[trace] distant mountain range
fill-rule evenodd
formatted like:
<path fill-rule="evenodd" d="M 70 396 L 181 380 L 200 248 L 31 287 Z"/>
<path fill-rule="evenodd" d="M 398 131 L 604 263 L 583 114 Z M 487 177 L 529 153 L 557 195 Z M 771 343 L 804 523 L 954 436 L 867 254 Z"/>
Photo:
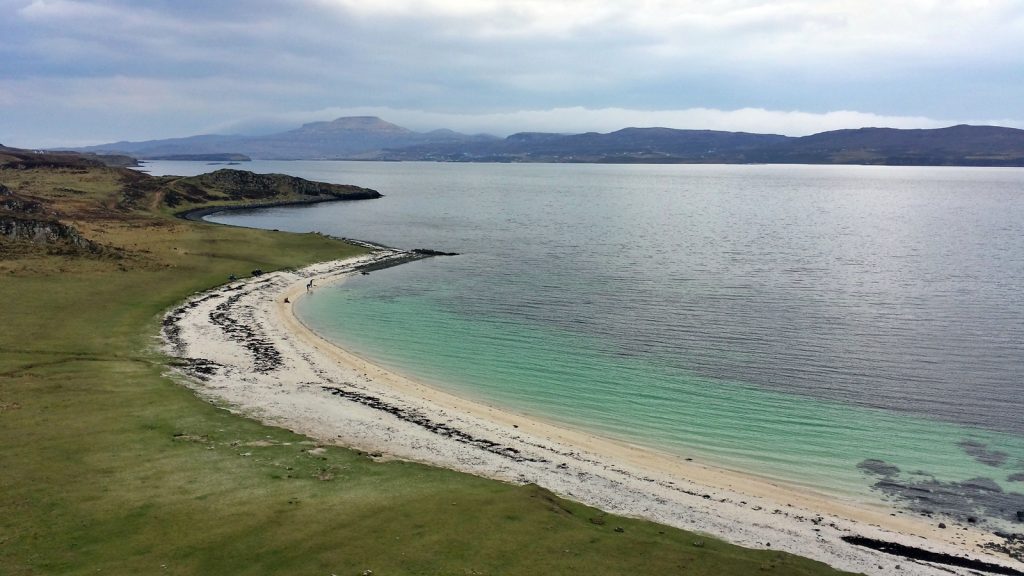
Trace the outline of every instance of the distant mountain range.
<path fill-rule="evenodd" d="M 831 131 L 803 137 L 704 130 L 684 130 L 664 128 L 627 128 L 609 133 L 566 134 L 525 132 L 502 138 L 489 135 L 468 135 L 445 129 L 419 133 L 374 117 L 345 117 L 331 121 L 306 124 L 297 129 L 264 136 L 232 136 L 210 135 L 140 142 L 122 142 L 76 149 L 82 152 L 129 155 L 142 159 L 223 157 L 227 154 L 261 159 L 340 159 L 402 161 L 642 163 L 766 163 L 987 166 L 1024 166 L 1024 130 L 1002 127 L 961 125 L 938 129 L 917 129 L 867 128 Z"/>
<path fill-rule="evenodd" d="M 160 159 L 190 156 L 222 156 L 230 154 L 257 159 L 291 160 L 306 159 L 347 159 L 371 156 L 384 150 L 412 146 L 442 146 L 460 143 L 469 144 L 499 139 L 492 136 L 470 136 L 447 130 L 440 130 L 424 133 L 415 132 L 374 117 L 344 117 L 328 122 L 317 122 L 306 124 L 297 129 L 263 136 L 207 135 L 137 142 L 123 142 L 73 149 L 80 152 L 108 153 L 113 150 L 142 159 Z"/>

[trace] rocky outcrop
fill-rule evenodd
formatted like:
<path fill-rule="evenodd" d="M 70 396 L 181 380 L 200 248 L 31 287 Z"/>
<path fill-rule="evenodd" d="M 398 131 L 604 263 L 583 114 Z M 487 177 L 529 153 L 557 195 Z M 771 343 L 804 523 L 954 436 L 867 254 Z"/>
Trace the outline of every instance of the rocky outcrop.
<path fill-rule="evenodd" d="M 309 202 L 329 200 L 351 200 L 380 198 L 380 193 L 371 189 L 354 186 L 316 182 L 281 174 L 256 174 L 251 172 L 229 169 L 222 169 L 209 173 L 192 177 L 176 179 L 168 184 L 164 200 L 168 206 L 174 207 L 184 204 L 201 204 L 219 201 L 253 201 L 261 203 L 274 202 Z"/>
<path fill-rule="evenodd" d="M 42 214 L 45 210 L 41 202 L 23 197 L 16 194 L 4 185 L 0 184 L 0 211 L 7 211 L 22 214 Z"/>
<path fill-rule="evenodd" d="M 100 254 L 108 252 L 106 248 L 85 238 L 78 230 L 71 226 L 58 221 L 56 213 L 50 210 L 40 201 L 17 194 L 0 183 L 0 242 L 25 242 L 53 247 L 63 250 Z"/>
<path fill-rule="evenodd" d="M 0 174 L 5 182 L 32 182 L 22 187 L 33 192 L 29 195 L 0 184 L 0 259 L 42 251 L 52 254 L 87 255 L 121 258 L 131 254 L 122 249 L 98 243 L 83 236 L 70 222 L 82 223 L 83 228 L 90 229 L 97 220 L 120 222 L 137 219 L 153 222 L 151 218 L 164 205 L 183 209 L 179 216 L 195 220 L 208 213 L 232 209 L 346 200 L 380 198 L 378 191 L 356 186 L 321 183 L 281 174 L 258 174 L 238 170 L 224 169 L 194 177 L 154 177 L 141 172 L 89 163 L 97 161 L 78 154 L 48 154 L 0 147 Z M 115 180 L 106 192 L 87 192 L 34 179 L 38 172 L 48 170 L 47 166 L 58 169 L 63 176 L 56 181 L 72 183 L 88 174 L 99 174 L 106 180 Z M 34 173 L 22 177 L 14 173 L 33 167 Z M 49 161 L 73 163 L 46 165 Z"/>
<path fill-rule="evenodd" d="M 33 243 L 59 246 L 81 250 L 96 254 L 102 253 L 106 250 L 100 245 L 85 238 L 73 227 L 54 220 L 31 219 L 11 214 L 0 213 L 0 238 L 9 241 L 27 241 Z"/>

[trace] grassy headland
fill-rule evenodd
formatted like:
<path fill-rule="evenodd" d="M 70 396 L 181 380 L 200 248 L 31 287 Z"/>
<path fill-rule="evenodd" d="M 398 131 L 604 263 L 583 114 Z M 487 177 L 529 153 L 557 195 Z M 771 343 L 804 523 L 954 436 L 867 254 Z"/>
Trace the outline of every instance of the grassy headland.
<path fill-rule="evenodd" d="M 749 550 L 654 523 L 612 516 L 559 498 L 536 486 L 516 486 L 412 463 L 378 462 L 363 454 L 335 446 L 318 447 L 304 437 L 238 416 L 204 402 L 165 375 L 167 360 L 154 347 L 162 311 L 191 294 L 257 268 L 269 270 L 355 255 L 364 249 L 321 236 L 233 228 L 175 219 L 171 212 L 214 202 L 220 205 L 301 199 L 305 185 L 277 187 L 255 198 L 237 194 L 229 182 L 250 177 L 230 175 L 223 180 L 153 178 L 130 171 L 88 164 L 8 164 L 0 169 L 0 222 L 11 234 L 0 236 L 0 487 L 0 574 L 363 574 L 605 574 L 839 574 L 819 563 L 779 552 Z"/>

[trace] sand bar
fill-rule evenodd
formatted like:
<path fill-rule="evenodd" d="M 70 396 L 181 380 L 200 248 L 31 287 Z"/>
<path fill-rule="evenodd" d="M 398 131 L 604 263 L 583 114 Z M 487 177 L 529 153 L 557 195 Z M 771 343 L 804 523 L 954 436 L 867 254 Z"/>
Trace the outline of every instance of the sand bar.
<path fill-rule="evenodd" d="M 317 264 L 300 270 L 275 272 L 236 282 L 194 296 L 165 316 L 163 335 L 167 352 L 185 362 L 175 371 L 201 396 L 272 425 L 284 427 L 322 442 L 347 446 L 386 458 L 407 459 L 516 483 L 536 483 L 561 495 L 608 511 L 709 534 L 743 546 L 781 550 L 820 560 L 841 569 L 868 574 L 977 574 L 971 570 L 909 559 L 846 543 L 841 537 L 855 535 L 956 556 L 964 556 L 1024 572 L 1024 564 L 1000 554 L 983 550 L 979 545 L 1003 542 L 975 527 L 938 528 L 938 521 L 896 513 L 895 509 L 839 500 L 813 491 L 604 438 L 452 395 L 382 368 L 327 341 L 306 327 L 294 314 L 291 306 L 306 293 L 309 280 L 318 288 L 358 273 L 361 266 L 378 266 L 408 257 L 408 253 L 383 248 L 369 256 Z"/>

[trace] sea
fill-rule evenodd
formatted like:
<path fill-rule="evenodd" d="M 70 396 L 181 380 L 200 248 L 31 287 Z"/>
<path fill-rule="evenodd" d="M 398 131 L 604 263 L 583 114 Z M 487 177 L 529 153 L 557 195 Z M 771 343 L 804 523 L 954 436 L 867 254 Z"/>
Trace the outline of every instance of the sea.
<path fill-rule="evenodd" d="M 370 187 L 385 195 L 380 199 L 216 214 L 208 219 L 218 223 L 356 238 L 389 246 L 458 252 L 359 276 L 301 299 L 298 313 L 317 333 L 396 372 L 464 396 L 596 434 L 853 501 L 884 503 L 905 513 L 975 522 L 1003 530 L 1024 528 L 1024 340 L 1024 168 L 990 168 L 769 165 L 637 165 L 288 161 L 256 161 L 233 167 L 195 162 L 149 162 L 144 169 L 154 174 L 190 175 L 227 167 Z"/>

